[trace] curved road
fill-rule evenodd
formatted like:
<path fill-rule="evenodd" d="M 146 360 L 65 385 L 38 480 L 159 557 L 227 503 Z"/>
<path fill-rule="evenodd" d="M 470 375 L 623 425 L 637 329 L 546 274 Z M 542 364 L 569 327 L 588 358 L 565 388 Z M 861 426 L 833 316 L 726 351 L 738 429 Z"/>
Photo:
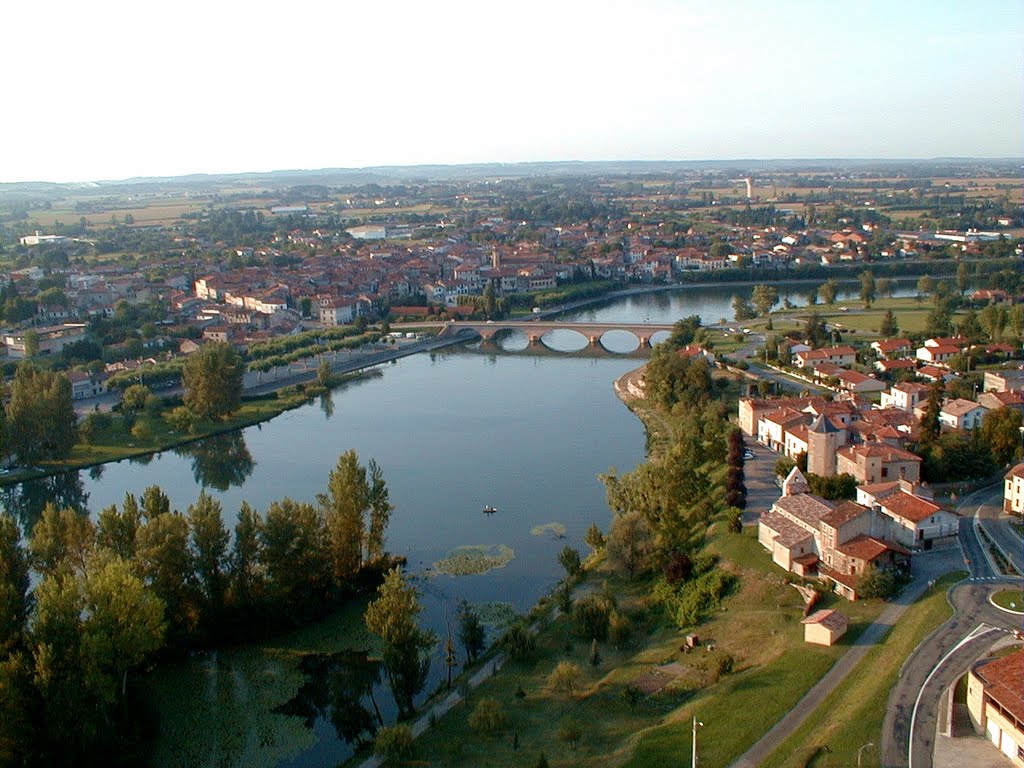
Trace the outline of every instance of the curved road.
<path fill-rule="evenodd" d="M 1001 577 L 984 551 L 975 528 L 975 519 L 991 507 L 993 499 L 1002 492 L 987 488 L 966 497 L 961 504 L 960 543 L 972 578 L 951 588 L 949 598 L 955 612 L 953 617 L 922 642 L 908 659 L 890 695 L 883 724 L 881 747 L 882 765 L 894 768 L 931 768 L 939 706 L 943 692 L 995 643 L 1020 627 L 1020 619 L 997 609 L 988 602 L 989 595 L 997 586 L 1020 584 L 1020 579 Z M 989 516 L 994 531 L 999 521 Z"/>

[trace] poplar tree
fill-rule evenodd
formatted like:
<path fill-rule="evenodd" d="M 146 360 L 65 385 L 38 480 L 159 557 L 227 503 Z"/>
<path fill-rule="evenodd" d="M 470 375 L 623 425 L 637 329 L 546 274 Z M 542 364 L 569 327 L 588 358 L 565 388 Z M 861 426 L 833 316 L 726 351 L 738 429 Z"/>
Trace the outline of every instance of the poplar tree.
<path fill-rule="evenodd" d="M 370 516 L 367 540 L 367 559 L 370 563 L 384 556 L 385 536 L 387 527 L 394 507 L 390 502 L 389 491 L 381 469 L 375 460 L 371 459 L 368 464 L 370 488 L 369 495 Z"/>
<path fill-rule="evenodd" d="M 404 580 L 400 568 L 396 566 L 388 573 L 379 589 L 377 598 L 368 605 L 365 615 L 366 627 L 373 633 L 381 637 L 383 644 L 383 663 L 400 717 L 408 716 L 414 711 L 413 700 L 422 690 L 426 682 L 430 663 L 429 651 L 435 643 L 435 637 L 432 632 L 421 630 L 417 625 L 417 618 L 421 611 L 417 590 Z"/>
<path fill-rule="evenodd" d="M 343 586 L 357 573 L 362 564 L 363 543 L 366 538 L 366 526 L 365 515 L 370 506 L 371 489 L 365 468 L 359 464 L 358 457 L 354 450 L 349 450 L 341 454 L 334 470 L 330 473 L 327 492 L 317 497 L 323 511 L 326 524 L 333 579 L 336 585 Z"/>
<path fill-rule="evenodd" d="M 240 404 L 245 368 L 240 355 L 227 342 L 214 342 L 203 345 L 196 353 L 189 357 L 182 371 L 182 380 L 186 391 L 184 399 L 185 406 L 200 418 L 212 420 L 219 420 L 236 410 Z"/>
<path fill-rule="evenodd" d="M 191 547 L 194 570 L 203 599 L 208 624 L 221 618 L 226 588 L 227 553 L 229 541 L 229 534 L 224 524 L 221 504 L 202 490 L 195 504 L 188 506 L 187 517 L 191 533 Z"/>

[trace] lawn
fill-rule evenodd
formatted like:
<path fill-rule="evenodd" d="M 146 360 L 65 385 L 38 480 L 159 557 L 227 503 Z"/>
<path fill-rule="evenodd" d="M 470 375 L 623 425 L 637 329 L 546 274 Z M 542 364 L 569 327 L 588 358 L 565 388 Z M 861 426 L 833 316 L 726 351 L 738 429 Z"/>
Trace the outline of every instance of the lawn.
<path fill-rule="evenodd" d="M 554 620 L 539 636 L 539 650 L 533 661 L 512 663 L 486 682 L 417 741 L 414 757 L 435 766 L 464 765 L 503 767 L 533 765 L 542 750 L 551 766 L 667 765 L 690 753 L 690 719 L 695 713 L 705 724 L 700 734 L 702 767 L 726 766 L 765 733 L 826 672 L 847 647 L 805 647 L 802 641 L 802 600 L 758 544 L 752 530 L 739 535 L 722 531 L 711 534 L 708 547 L 721 558 L 721 566 L 740 576 L 740 586 L 711 619 L 695 629 L 681 630 L 665 621 L 646 600 L 647 583 L 628 583 L 603 572 L 591 574 L 587 590 L 606 580 L 635 629 L 631 642 L 618 650 L 606 643 L 600 646 L 601 664 L 589 665 L 590 644 L 577 636 L 565 616 Z M 483 696 L 496 698 L 508 712 L 509 726 L 496 735 L 478 735 L 469 728 L 468 717 Z M 625 694 L 640 676 L 671 662 L 679 673 L 666 687 L 631 704 Z M 561 660 L 573 661 L 584 671 L 581 687 L 572 699 L 548 689 L 546 678 Z M 876 600 L 844 605 L 854 625 L 846 644 L 875 618 L 884 606 Z M 696 631 L 703 645 L 689 653 L 682 647 L 686 631 Z M 563 740 L 567 722 L 579 728 L 583 736 L 575 746 Z M 720 659 L 732 659 L 732 672 L 721 672 Z M 756 717 L 736 718 L 736 712 L 758 712 Z M 822 605 L 833 605 L 837 598 L 827 595 Z"/>
<path fill-rule="evenodd" d="M 764 768 L 803 768 L 814 753 L 820 753 L 814 764 L 818 768 L 844 768 L 856 764 L 856 753 L 861 746 L 873 741 L 877 748 L 864 751 L 862 764 L 867 768 L 879 766 L 878 746 L 889 693 L 896 681 L 903 663 L 926 636 L 950 617 L 952 610 L 946 598 L 947 589 L 968 574 L 960 572 L 944 576 L 909 609 L 882 643 L 869 651 L 851 673 L 822 703 L 818 708 L 763 764 Z M 843 712 L 843 717 L 836 717 L 835 712 Z"/>
<path fill-rule="evenodd" d="M 1020 612 L 1024 612 L 1024 590 L 1016 589 L 1004 589 L 994 594 L 992 597 L 993 602 L 998 606 L 1010 610 Z"/>

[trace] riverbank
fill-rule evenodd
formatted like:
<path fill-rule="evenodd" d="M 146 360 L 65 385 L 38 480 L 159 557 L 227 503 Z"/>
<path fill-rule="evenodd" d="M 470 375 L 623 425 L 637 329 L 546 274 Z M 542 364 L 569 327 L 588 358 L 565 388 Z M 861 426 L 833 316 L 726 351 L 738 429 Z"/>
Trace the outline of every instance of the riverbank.
<path fill-rule="evenodd" d="M 123 460 L 144 457 L 266 422 L 286 412 L 302 406 L 338 387 L 357 379 L 374 368 L 407 356 L 433 351 L 464 342 L 462 338 L 434 338 L 363 354 L 331 363 L 333 380 L 328 388 L 316 383 L 318 371 L 313 367 L 259 384 L 245 391 L 240 408 L 221 422 L 206 422 L 195 432 L 183 433 L 175 430 L 160 416 L 145 421 L 146 429 L 135 436 L 128 430 L 111 428 L 99 430 L 89 443 L 79 442 L 74 448 L 70 458 L 60 461 L 42 462 L 37 466 L 23 469 L 15 468 L 0 477 L 0 487 L 70 471 L 85 469 Z"/>

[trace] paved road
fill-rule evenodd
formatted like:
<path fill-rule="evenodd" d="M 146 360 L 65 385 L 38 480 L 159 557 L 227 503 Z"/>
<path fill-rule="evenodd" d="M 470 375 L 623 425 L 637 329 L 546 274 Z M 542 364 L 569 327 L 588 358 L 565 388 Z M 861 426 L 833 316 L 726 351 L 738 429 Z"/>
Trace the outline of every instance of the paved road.
<path fill-rule="evenodd" d="M 997 641 L 1020 623 L 1012 616 L 996 609 L 988 601 L 989 594 L 1002 583 L 1015 583 L 999 577 L 990 558 L 984 552 L 974 527 L 974 513 L 991 499 L 993 489 L 987 488 L 965 497 L 961 503 L 960 544 L 972 578 L 950 589 L 950 600 L 955 612 L 953 617 L 924 640 L 909 657 L 890 695 L 882 730 L 880 753 L 883 765 L 895 768 L 931 768 L 939 705 L 942 693 Z"/>
<path fill-rule="evenodd" d="M 981 501 L 973 511 L 978 523 L 1014 565 L 1020 574 L 1024 574 L 1024 539 L 1011 528 L 1009 516 L 1002 512 L 1003 490 L 1001 482 L 988 494 Z"/>

